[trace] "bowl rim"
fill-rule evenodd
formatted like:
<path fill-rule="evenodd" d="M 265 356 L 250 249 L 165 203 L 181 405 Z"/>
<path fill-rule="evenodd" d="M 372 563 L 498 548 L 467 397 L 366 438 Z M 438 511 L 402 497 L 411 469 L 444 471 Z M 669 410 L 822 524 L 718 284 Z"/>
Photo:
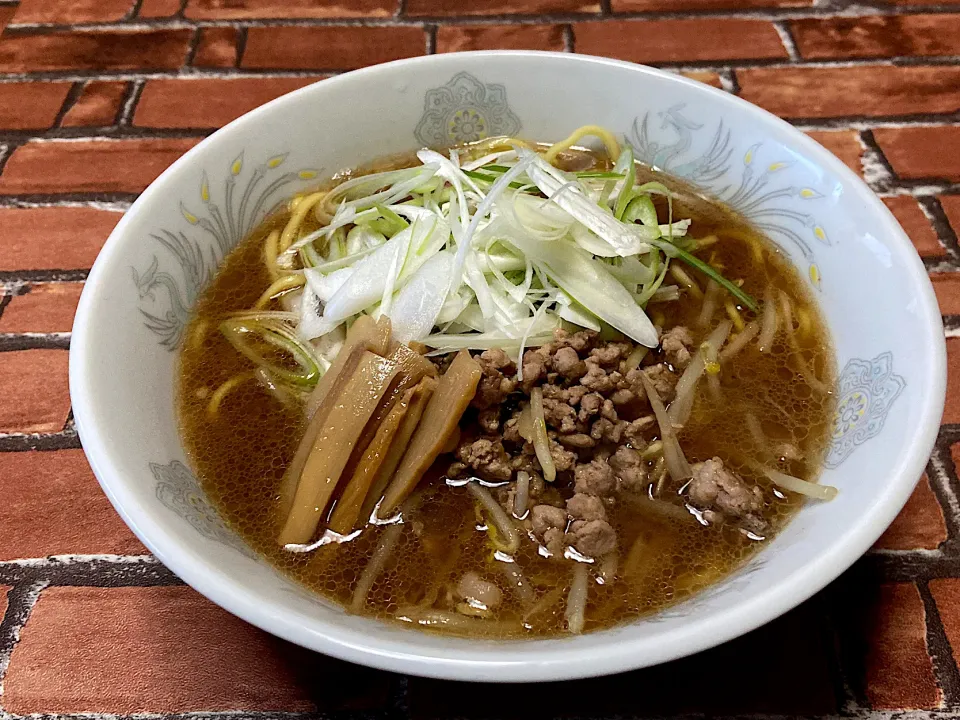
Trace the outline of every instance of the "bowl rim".
<path fill-rule="evenodd" d="M 76 426 L 85 452 L 100 485 L 124 521 L 156 558 L 192 587 L 225 610 L 278 637 L 337 658 L 386 670 L 427 677 L 474 681 L 519 682 L 561 680 L 599 676 L 667 662 L 713 647 L 765 624 L 809 598 L 842 573 L 873 545 L 908 500 L 926 465 L 939 431 L 946 391 L 946 347 L 940 311 L 925 267 L 898 222 L 868 186 L 833 154 L 782 119 L 730 93 L 675 74 L 619 60 L 560 52 L 512 50 L 453 53 L 402 59 L 345 73 L 288 93 L 249 112 L 208 136 L 161 173 L 128 209 L 106 241 L 87 277 L 74 321 L 69 358 L 70 393 Z M 472 641 L 463 641 L 455 652 L 426 652 L 403 641 L 345 628 L 334 622 L 318 620 L 321 630 L 304 628 L 292 618 L 273 612 L 256 599 L 249 589 L 157 524 L 127 490 L 125 477 L 114 461 L 108 431 L 98 420 L 109 401 L 93 393 L 89 347 L 96 340 L 88 330 L 100 289 L 111 280 L 109 270 L 127 239 L 127 227 L 181 169 L 236 128 L 255 124 L 264 116 L 310 92 L 405 68 L 456 62 L 458 57 L 536 59 L 626 69 L 678 84 L 754 115 L 760 121 L 790 132 L 798 147 L 856 191 L 871 213 L 876 214 L 903 257 L 902 271 L 917 294 L 920 324 L 930 351 L 912 444 L 892 468 L 883 494 L 821 558 L 793 570 L 783 582 L 716 614 L 671 631 L 654 646 L 638 649 L 649 640 L 597 642 L 588 647 L 573 648 L 557 638 L 506 643 L 496 657 L 468 646 Z M 607 630 L 592 636 L 601 639 Z"/>

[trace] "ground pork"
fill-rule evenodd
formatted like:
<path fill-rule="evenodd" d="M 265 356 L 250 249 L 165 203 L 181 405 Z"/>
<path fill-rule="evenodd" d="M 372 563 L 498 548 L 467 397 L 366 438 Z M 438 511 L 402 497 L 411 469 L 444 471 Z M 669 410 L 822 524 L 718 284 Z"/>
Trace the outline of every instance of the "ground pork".
<path fill-rule="evenodd" d="M 567 514 L 564 509 L 544 504 L 533 506 L 530 512 L 530 520 L 533 533 L 553 556 L 562 556 L 564 534 L 567 524 Z"/>
<path fill-rule="evenodd" d="M 617 481 L 608 460 L 596 458 L 588 463 L 578 464 L 574 470 L 575 492 L 584 493 L 601 497 L 608 497 L 613 495 L 617 488 Z"/>
<path fill-rule="evenodd" d="M 457 457 L 462 464 L 472 469 L 486 479 L 505 481 L 510 479 L 512 475 L 511 460 L 499 438 L 481 438 L 462 442 L 456 451 Z"/>
<path fill-rule="evenodd" d="M 642 370 L 657 392 L 662 401 L 665 405 L 672 401 L 676 385 L 679 380 L 679 375 L 671 371 L 666 364 L 661 363 L 647 367 Z"/>
<path fill-rule="evenodd" d="M 568 380 L 578 380 L 586 371 L 586 364 L 580 358 L 576 351 L 571 347 L 562 347 L 555 352 L 552 358 L 552 369 L 561 377 Z"/>
<path fill-rule="evenodd" d="M 517 368 L 502 349 L 491 349 L 483 352 L 477 359 L 482 371 L 482 375 L 472 402 L 474 406 L 482 410 L 499 406 L 509 394 L 513 392 L 517 386 L 514 376 Z"/>
<path fill-rule="evenodd" d="M 567 513 L 576 520 L 606 520 L 606 511 L 602 500 L 596 496 L 583 493 L 577 493 L 566 501 Z"/>
<path fill-rule="evenodd" d="M 634 492 L 641 492 L 645 488 L 647 475 L 644 463 L 639 453 L 635 450 L 626 446 L 619 446 L 609 462 L 615 474 L 621 481 L 621 487 Z"/>
<path fill-rule="evenodd" d="M 663 334 L 661 338 L 661 347 L 668 363 L 678 370 L 684 370 L 691 360 L 691 349 L 693 345 L 693 339 L 689 330 L 683 326 L 675 326 Z"/>
<path fill-rule="evenodd" d="M 728 519 L 753 532 L 762 532 L 767 525 L 760 514 L 764 504 L 763 494 L 759 487 L 749 485 L 741 478 L 724 468 L 722 459 L 716 457 L 692 466 L 693 477 L 688 485 L 688 495 L 692 504 L 704 511 L 705 520 L 717 522 Z"/>
<path fill-rule="evenodd" d="M 572 406 L 559 400 L 544 398 L 543 403 L 544 417 L 547 425 L 556 429 L 561 433 L 567 434 L 577 432 L 582 429 L 578 422 L 578 413 Z"/>
<path fill-rule="evenodd" d="M 616 549 L 616 534 L 611 525 L 604 520 L 577 520 L 572 523 L 568 532 L 565 537 L 567 544 L 575 548 L 580 554 L 592 557 L 598 557 L 611 552 Z"/>
<path fill-rule="evenodd" d="M 555 333 L 555 339 L 551 345 L 557 348 L 571 347 L 578 353 L 582 354 L 592 349 L 596 344 L 599 336 L 595 331 L 587 330 L 578 331 L 572 334 L 562 329 L 558 329 Z"/>

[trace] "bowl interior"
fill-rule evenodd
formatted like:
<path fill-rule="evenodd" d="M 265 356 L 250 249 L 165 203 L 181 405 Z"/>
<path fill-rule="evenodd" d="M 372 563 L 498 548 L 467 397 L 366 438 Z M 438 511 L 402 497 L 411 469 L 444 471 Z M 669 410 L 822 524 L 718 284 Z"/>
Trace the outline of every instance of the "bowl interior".
<path fill-rule="evenodd" d="M 70 377 L 76 418 L 88 457 L 105 490 L 128 524 L 155 554 L 194 587 L 232 612 L 284 638 L 350 660 L 411 673 L 475 680 L 540 680 L 601 674 L 668 660 L 721 642 L 767 621 L 809 596 L 840 573 L 877 538 L 908 497 L 932 446 L 942 409 L 945 368 L 942 328 L 927 276 L 909 241 L 880 202 L 839 160 L 788 125 L 730 95 L 682 78 L 628 64 L 579 56 L 535 53 L 474 53 L 407 60 L 331 79 L 272 102 L 223 129 L 182 158 L 144 193 L 111 236 L 87 281 L 74 331 Z M 276 202 L 332 173 L 388 154 L 502 134 L 556 140 L 583 124 L 604 124 L 634 146 L 638 158 L 692 182 L 738 209 L 780 245 L 814 290 L 834 340 L 839 374 L 838 407 L 823 481 L 841 488 L 835 502 L 808 505 L 770 546 L 728 579 L 664 613 L 622 627 L 574 638 L 504 642 L 443 638 L 356 617 L 294 585 L 251 554 L 208 504 L 188 467 L 178 436 L 173 402 L 176 350 L 192 303 L 223 257 Z"/>

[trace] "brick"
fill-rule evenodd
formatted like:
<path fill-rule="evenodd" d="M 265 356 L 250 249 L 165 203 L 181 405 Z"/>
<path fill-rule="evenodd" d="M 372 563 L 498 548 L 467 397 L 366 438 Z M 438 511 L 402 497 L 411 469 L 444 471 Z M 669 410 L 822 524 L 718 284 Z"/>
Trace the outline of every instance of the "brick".
<path fill-rule="evenodd" d="M 921 257 L 943 257 L 946 253 L 945 249 L 941 244 L 930 222 L 921 208 L 917 200 L 910 196 L 903 195 L 883 198 L 883 202 L 893 214 L 910 238 Z"/>
<path fill-rule="evenodd" d="M 0 509 L 0 519 L 5 527 L 17 527 L 17 533 L 0 533 L 0 559 L 5 560 L 67 554 L 146 554 L 146 550 L 122 521 L 96 481 L 82 450 L 72 449 L 56 451 L 34 451 L 0 454 L 0 484 L 5 500 Z"/>
<path fill-rule="evenodd" d="M 941 699 L 926 641 L 926 619 L 923 601 L 915 584 L 893 583 L 871 588 L 871 596 L 863 599 L 866 606 L 859 608 L 863 614 L 860 627 L 862 634 L 860 638 L 865 652 L 862 681 L 866 698 L 874 710 L 932 709 L 939 706 Z"/>
<path fill-rule="evenodd" d="M 8 31 L 0 39 L 0 72 L 20 72 L 96 70 L 177 70 L 185 59 L 189 41 L 193 31 L 188 29 L 165 30 L 139 31 L 120 30 L 76 33 L 65 31 L 35 32 L 12 34 Z"/>
<path fill-rule="evenodd" d="M 35 82 L 31 83 L 0 83 L 0 129 L 11 130 L 44 129 L 51 127 L 70 89 L 70 83 L 54 83 Z"/>
<path fill-rule="evenodd" d="M 78 23 L 109 22 L 123 19 L 133 10 L 133 0 L 70 0 L 70 2 L 48 2 L 48 0 L 21 0 L 14 22 L 22 24 L 35 23 L 73 24 Z"/>
<path fill-rule="evenodd" d="M 390 675 L 349 665 L 280 641 L 220 609 L 188 587 L 174 587 L 52 587 L 41 594 L 15 648 L 4 679 L 4 709 L 12 714 L 93 712 L 125 714 L 235 711 L 310 712 L 318 705 L 323 713 L 358 705 L 382 705 Z"/>
<path fill-rule="evenodd" d="M 898 56 L 947 56 L 960 54 L 960 15 L 943 14 L 931 15 L 878 15 L 867 17 L 847 17 L 795 20 L 790 24 L 800 55 L 807 59 L 893 57 Z"/>
<path fill-rule="evenodd" d="M 64 350 L 35 349 L 0 353 L 0 396 L 5 400 L 0 406 L 0 433 L 46 433 L 59 432 L 65 425 L 70 407 L 67 376 L 68 352 Z M 17 533 L 1 533 L 6 539 L 21 534 L 19 528 Z M 0 455 L 1 460 L 8 455 Z"/>
<path fill-rule="evenodd" d="M 874 136 L 888 161 L 898 176 L 903 179 L 941 178 L 950 181 L 960 181 L 960 126 L 949 126 L 945 127 L 924 127 L 878 128 L 874 131 Z"/>
<path fill-rule="evenodd" d="M 614 12 L 631 12 L 662 11 L 673 12 L 685 10 L 704 11 L 727 9 L 807 7 L 813 5 L 813 0 L 612 0 L 612 8 Z"/>
<path fill-rule="evenodd" d="M 346 70 L 402 58 L 420 55 L 425 52 L 425 38 L 421 29 L 413 27 L 262 27 L 250 29 L 240 65 L 245 68 L 284 69 L 315 69 Z"/>
<path fill-rule="evenodd" d="M 114 125 L 119 114 L 123 100 L 127 91 L 127 83 L 121 82 L 97 81 L 90 81 L 84 87 L 80 96 L 75 104 L 67 111 L 61 123 L 63 127 L 95 126 L 100 127 Z"/>
<path fill-rule="evenodd" d="M 685 62 L 717 60 L 787 58 L 787 53 L 772 23 L 765 21 L 746 19 L 671 19 L 667 20 L 635 20 L 591 22 L 574 24 L 575 49 L 579 52 L 644 63 Z"/>
<path fill-rule="evenodd" d="M 953 371 L 947 373 L 947 382 L 945 406 L 942 423 L 955 424 L 960 423 L 960 373 Z M 946 338 L 947 352 L 947 367 L 953 369 L 960 367 L 960 338 Z M 960 456 L 955 456 L 956 461 Z"/>
<path fill-rule="evenodd" d="M 437 32 L 436 51 L 440 53 L 460 51 L 498 49 L 528 49 L 561 51 L 565 48 L 562 28 L 554 25 L 481 25 L 474 26 L 454 25 L 440 27 Z"/>
<path fill-rule="evenodd" d="M 903 116 L 932 113 L 953 113 L 960 107 L 960 67 L 944 66 L 867 66 L 853 67 L 821 67 L 755 68 L 736 71 L 742 97 L 780 116 L 794 118 L 813 118 L 855 116 Z"/>
<path fill-rule="evenodd" d="M 175 160 L 197 143 L 198 139 L 147 139 L 30 142 L 16 149 L 8 161 L 0 180 L 0 193 L 16 194 L 78 192 L 105 192 L 136 193 L 141 191 Z"/>
<path fill-rule="evenodd" d="M 8 593 L 12 588 L 9 586 L 0 585 L 0 620 L 1 622 L 7 610 L 8 604 Z"/>
<path fill-rule="evenodd" d="M 467 720 L 526 720 L 530 718 L 697 717 L 811 717 L 832 716 L 837 711 L 829 671 L 829 647 L 822 629 L 822 614 L 807 604 L 753 632 L 712 649 L 672 663 L 597 679 L 562 682 L 526 684 L 474 685 L 416 678 L 409 679 L 410 716 L 415 720 L 457 717 Z M 728 673 L 718 672 L 718 668 L 742 667 L 746 658 L 763 658 L 762 662 L 751 663 L 749 687 L 740 682 L 732 682 Z M 465 693 L 478 697 L 497 697 L 497 703 L 464 702 Z"/>
<path fill-rule="evenodd" d="M 960 315 L 960 275 L 953 273 L 931 273 L 930 278 L 936 294 L 942 315 Z"/>
<path fill-rule="evenodd" d="M 0 229 L 0 271 L 50 270 L 90 269 L 104 242 L 119 220 L 123 213 L 83 207 L 40 207 L 36 208 L 0 208 Z"/>
<path fill-rule="evenodd" d="M 946 195 L 938 197 L 955 235 L 960 236 L 960 195 Z"/>
<path fill-rule="evenodd" d="M 181 6 L 181 0 L 142 0 L 137 16 L 141 18 L 167 18 L 178 14 Z"/>
<path fill-rule="evenodd" d="M 861 160 L 863 149 L 855 131 L 841 130 L 839 131 L 812 131 L 805 133 L 810 137 L 818 142 L 835 155 L 860 177 L 864 173 Z"/>
<path fill-rule="evenodd" d="M 134 125 L 161 128 L 217 128 L 266 102 L 294 90 L 313 83 L 323 78 L 308 78 L 181 79 L 147 81 L 141 96 L 133 120 Z"/>
<path fill-rule="evenodd" d="M 679 73 L 684 77 L 698 81 L 719 89 L 723 89 L 719 74 L 711 71 L 687 71 Z"/>
<path fill-rule="evenodd" d="M 26 287 L 26 292 L 15 295 L 3 310 L 0 316 L 0 332 L 9 333 L 37 333 L 68 332 L 72 330 L 73 321 L 83 284 L 79 283 L 45 283 Z"/>
<path fill-rule="evenodd" d="M 325 0 L 189 0 L 185 12 L 186 17 L 193 19 L 272 19 L 359 17 L 388 17 L 394 15 L 398 8 L 398 0 Z"/>
<path fill-rule="evenodd" d="M 237 30 L 229 27 L 209 27 L 201 30 L 198 46 L 192 64 L 197 67 L 233 68 L 237 65 Z"/>
<path fill-rule="evenodd" d="M 953 578 L 943 578 L 930 581 L 929 588 L 935 602 L 946 635 L 949 642 L 954 662 L 960 664 L 960 580 Z"/>
<path fill-rule="evenodd" d="M 7 25 L 10 23 L 15 15 L 17 7 L 16 5 L 2 5 L 0 8 L 0 34 L 2 34 Z"/>
<path fill-rule="evenodd" d="M 459 0 L 408 0 L 404 12 L 410 16 L 490 15 L 526 14 L 531 15 L 553 13 L 595 13 L 600 11 L 600 0 L 473 0 L 466 2 Z"/>
<path fill-rule="evenodd" d="M 901 512 L 874 546 L 878 549 L 899 550 L 935 549 L 948 538 L 943 512 L 932 490 L 928 477 L 924 474 L 913 493 Z"/>

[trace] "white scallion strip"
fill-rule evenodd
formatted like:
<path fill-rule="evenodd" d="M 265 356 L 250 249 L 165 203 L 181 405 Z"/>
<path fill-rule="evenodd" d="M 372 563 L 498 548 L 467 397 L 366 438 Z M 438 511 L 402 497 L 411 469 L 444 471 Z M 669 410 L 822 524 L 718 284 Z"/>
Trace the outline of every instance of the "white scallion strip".
<path fill-rule="evenodd" d="M 327 303 L 343 285 L 355 272 L 354 267 L 345 267 L 325 274 L 314 268 L 308 268 L 303 271 L 311 290 L 321 302 Z"/>
<path fill-rule="evenodd" d="M 520 346 L 521 339 L 508 336 L 501 332 L 486 332 L 482 333 L 448 334 L 438 333 L 424 337 L 421 341 L 426 345 L 434 349 L 431 355 L 463 349 L 481 350 L 500 348 L 507 352 L 517 351 Z M 553 330 L 548 331 L 527 337 L 527 344 L 532 347 L 542 345 L 552 341 L 554 337 Z"/>
<path fill-rule="evenodd" d="M 441 252 L 428 259 L 416 272 L 398 294 L 391 311 L 388 312 L 392 321 L 392 332 L 395 340 L 406 343 L 415 340 L 421 340 L 429 335 L 437 320 L 446 299 L 454 257 L 452 253 Z"/>
<path fill-rule="evenodd" d="M 764 468 L 763 471 L 769 479 L 779 486 L 787 490 L 820 500 L 827 501 L 834 499 L 838 493 L 838 489 L 834 487 L 806 481 L 770 468 Z"/>
<path fill-rule="evenodd" d="M 595 261 L 591 255 L 572 243 L 564 242 L 545 243 L 516 235 L 509 238 L 509 242 L 534 262 L 543 265 L 547 273 L 562 290 L 601 320 L 605 321 L 637 342 L 650 347 L 656 347 L 659 342 L 658 333 L 643 310 L 629 293 L 605 268 L 603 263 Z"/>
<path fill-rule="evenodd" d="M 524 159 L 534 159 L 526 171 L 530 178 L 549 199 L 557 195 L 556 201 L 559 206 L 591 231 L 611 245 L 622 256 L 634 255 L 649 250 L 648 240 L 656 239 L 661 236 L 659 228 L 649 228 L 645 226 L 629 225 L 618 220 L 611 214 L 603 210 L 578 187 L 568 189 L 561 194 L 556 195 L 570 180 L 540 157 L 525 149 L 520 149 L 520 156 Z"/>

